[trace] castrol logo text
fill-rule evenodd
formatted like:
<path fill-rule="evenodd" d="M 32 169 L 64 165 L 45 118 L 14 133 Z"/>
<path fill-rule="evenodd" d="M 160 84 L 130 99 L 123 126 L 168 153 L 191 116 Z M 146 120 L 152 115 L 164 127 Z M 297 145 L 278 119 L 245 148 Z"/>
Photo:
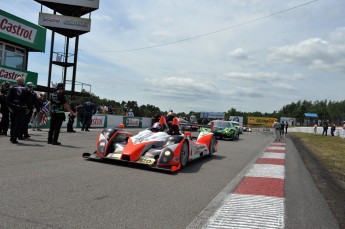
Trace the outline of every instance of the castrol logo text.
<path fill-rule="evenodd" d="M 21 23 L 13 20 L 2 15 L 0 15 L 0 32 L 27 42 L 32 43 L 35 41 L 37 30 Z"/>

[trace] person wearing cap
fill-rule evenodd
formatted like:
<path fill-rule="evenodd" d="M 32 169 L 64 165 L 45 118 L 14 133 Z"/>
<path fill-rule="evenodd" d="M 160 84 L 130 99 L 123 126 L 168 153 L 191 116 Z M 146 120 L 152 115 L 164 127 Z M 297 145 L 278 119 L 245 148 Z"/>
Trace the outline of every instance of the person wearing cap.
<path fill-rule="evenodd" d="M 18 84 L 10 88 L 7 94 L 6 103 L 8 108 L 10 112 L 11 126 L 10 134 L 11 136 L 10 141 L 14 144 L 18 143 L 17 138 L 18 140 L 18 138 L 22 132 L 23 127 L 25 123 L 25 116 L 28 111 L 28 107 L 31 107 L 31 102 L 29 92 L 25 86 L 24 83 L 24 78 L 22 77 L 17 77 L 16 79 L 17 83 Z"/>
<path fill-rule="evenodd" d="M 28 92 L 28 96 L 30 100 L 30 106 L 28 106 L 28 111 L 25 116 L 25 120 L 24 125 L 22 129 L 22 133 L 20 135 L 18 139 L 22 140 L 26 139 L 31 137 L 30 136 L 28 133 L 28 126 L 32 117 L 35 104 L 37 103 L 37 96 L 33 89 L 34 89 L 34 86 L 32 82 L 29 82 L 26 84 L 26 88 Z"/>
<path fill-rule="evenodd" d="M 0 104 L 1 108 L 0 109 L 0 113 L 2 114 L 2 118 L 0 122 L 0 135 L 7 135 L 7 134 L 9 127 L 9 112 L 8 108 L 6 104 L 6 99 L 8 91 L 10 88 L 10 84 L 7 80 L 6 82 L 3 82 L 1 86 L 0 97 Z"/>
<path fill-rule="evenodd" d="M 67 100 L 64 94 L 65 88 L 63 83 L 58 83 L 56 88 L 57 90 L 56 92 L 51 94 L 50 99 L 51 106 L 50 115 L 51 115 L 50 128 L 48 134 L 48 144 L 57 145 L 61 145 L 61 144 L 58 140 L 62 124 L 65 119 L 65 109 L 69 112 L 74 116 L 76 116 L 76 113 L 72 111 L 67 102 Z"/>

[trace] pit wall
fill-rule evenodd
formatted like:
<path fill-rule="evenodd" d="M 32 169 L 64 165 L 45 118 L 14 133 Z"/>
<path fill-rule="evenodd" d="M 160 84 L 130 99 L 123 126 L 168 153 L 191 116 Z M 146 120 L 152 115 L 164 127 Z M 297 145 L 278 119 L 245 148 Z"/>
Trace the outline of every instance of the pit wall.
<path fill-rule="evenodd" d="M 97 114 L 92 116 L 92 123 L 91 127 L 96 128 L 106 128 L 119 127 L 120 124 L 124 124 L 124 128 L 149 128 L 152 124 L 152 119 L 143 117 L 129 117 L 114 115 L 107 115 Z M 314 127 L 288 127 L 288 133 L 292 132 L 314 133 Z M 345 138 L 345 130 L 341 127 L 337 127 L 335 132 L 335 136 Z M 274 131 L 270 128 L 252 128 L 253 132 L 260 131 Z M 74 124 L 74 128 L 81 128 L 81 124 L 78 117 Z M 68 112 L 64 114 L 66 115 L 66 120 L 63 122 L 62 127 L 65 128 L 67 127 L 68 117 Z M 323 127 L 318 127 L 316 134 L 322 134 L 323 130 Z M 330 129 L 329 127 L 327 133 L 331 137 Z M 48 123 L 46 127 L 49 127 L 49 120 Z"/>
<path fill-rule="evenodd" d="M 125 129 L 126 128 L 147 128 L 151 126 L 152 124 L 152 120 L 151 118 L 139 117 L 129 117 L 114 115 L 110 115 L 96 114 L 92 116 L 92 122 L 91 127 L 94 128 L 106 128 L 119 127 L 120 124 L 124 124 Z M 81 128 L 81 125 L 79 117 L 77 117 L 74 122 L 73 127 L 76 128 Z M 66 112 L 65 115 L 66 116 L 65 120 L 62 125 L 63 129 L 67 127 L 68 117 L 69 112 Z M 49 127 L 49 120 L 48 123 L 46 127 Z M 49 116 L 48 121 L 50 118 Z"/>
<path fill-rule="evenodd" d="M 292 128 L 288 128 L 288 132 L 297 132 L 310 133 L 314 133 L 314 128 L 312 127 L 290 127 Z M 337 127 L 335 131 L 334 135 L 340 137 L 345 138 L 345 130 L 341 127 Z M 316 133 L 317 134 L 321 135 L 323 133 L 323 129 L 322 127 L 318 127 Z M 331 128 L 329 127 L 327 131 L 327 135 L 330 136 L 331 136 Z"/>

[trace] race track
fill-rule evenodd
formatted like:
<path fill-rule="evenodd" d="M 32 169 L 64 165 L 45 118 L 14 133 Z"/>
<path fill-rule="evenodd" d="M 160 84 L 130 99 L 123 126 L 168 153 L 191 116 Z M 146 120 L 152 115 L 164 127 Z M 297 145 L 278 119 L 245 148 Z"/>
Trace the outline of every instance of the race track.
<path fill-rule="evenodd" d="M 31 132 L 31 139 L 16 145 L 11 144 L 8 137 L 0 136 L 1 151 L 0 170 L 1 177 L 0 182 L 0 228 L 7 228 L 185 228 L 197 221 L 201 228 L 208 219 L 200 220 L 200 216 L 211 217 L 222 204 L 224 199 L 241 180 L 260 154 L 272 143 L 273 137 L 271 133 L 257 132 L 241 134 L 239 141 L 219 141 L 218 152 L 211 158 L 205 158 L 192 162 L 183 170 L 174 174 L 148 169 L 144 166 L 119 162 L 101 163 L 82 159 L 82 153 L 94 151 L 98 130 L 93 129 L 89 132 L 66 133 L 64 129 L 60 136 L 63 146 L 53 146 L 46 143 L 47 131 Z M 286 144 L 285 224 L 285 228 L 295 228 L 308 222 L 322 227 L 337 228 L 337 223 L 332 216 L 322 197 L 316 188 L 289 139 Z M 132 128 L 132 132 L 138 132 Z"/>

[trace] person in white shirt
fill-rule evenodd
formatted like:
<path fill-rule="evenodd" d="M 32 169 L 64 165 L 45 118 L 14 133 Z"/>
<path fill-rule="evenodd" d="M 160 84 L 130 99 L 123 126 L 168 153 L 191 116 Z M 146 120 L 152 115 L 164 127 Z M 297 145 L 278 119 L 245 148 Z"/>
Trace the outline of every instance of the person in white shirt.
<path fill-rule="evenodd" d="M 272 126 L 273 128 L 274 133 L 275 137 L 275 141 L 280 141 L 280 131 L 281 125 L 278 121 L 277 119 L 276 119 Z"/>

